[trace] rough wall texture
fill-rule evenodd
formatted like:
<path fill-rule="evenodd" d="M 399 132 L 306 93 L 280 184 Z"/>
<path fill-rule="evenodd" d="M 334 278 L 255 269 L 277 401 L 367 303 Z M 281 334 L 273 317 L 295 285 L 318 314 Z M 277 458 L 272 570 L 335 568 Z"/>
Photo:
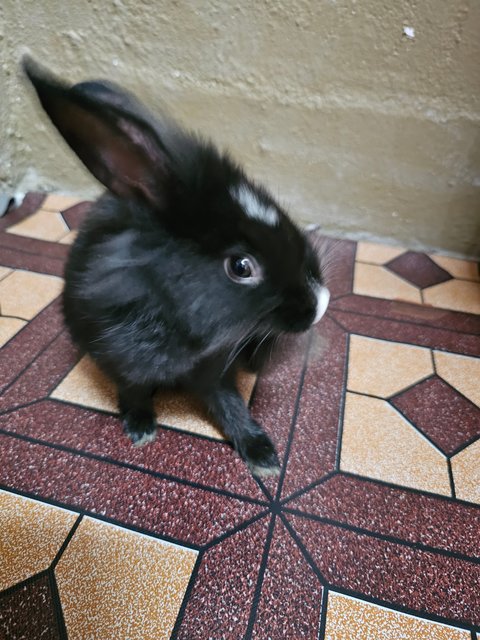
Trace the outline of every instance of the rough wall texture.
<path fill-rule="evenodd" d="M 320 222 L 327 232 L 357 236 L 390 237 L 401 244 L 434 246 L 465 254 L 478 254 L 480 231 L 480 6 L 479 0 L 246 0 L 158 1 L 124 0 L 80 0 L 74 3 L 57 0 L 2 0 L 0 29 L 1 77 L 0 125 L 3 137 L 0 153 L 0 191 L 15 186 L 28 174 L 30 185 L 86 194 L 97 188 L 34 107 L 34 100 L 18 77 L 17 68 L 22 46 L 28 46 L 39 60 L 71 80 L 106 76 L 130 87 L 152 107 L 161 100 L 189 128 L 202 130 L 221 145 L 229 147 L 255 177 L 265 180 L 298 220 Z M 403 33 L 405 25 L 415 29 L 413 40 Z"/>

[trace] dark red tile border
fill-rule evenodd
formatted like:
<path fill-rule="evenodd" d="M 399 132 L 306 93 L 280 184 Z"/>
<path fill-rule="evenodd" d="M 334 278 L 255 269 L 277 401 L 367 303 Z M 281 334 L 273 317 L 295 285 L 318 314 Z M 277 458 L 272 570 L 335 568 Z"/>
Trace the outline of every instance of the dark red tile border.
<path fill-rule="evenodd" d="M 339 324 L 351 333 L 398 342 L 402 342 L 449 352 L 478 357 L 480 356 L 480 341 L 479 336 L 426 326 L 363 315 L 358 315 L 348 312 L 337 311 L 332 309 L 329 313 Z"/>
<path fill-rule="evenodd" d="M 134 470 L 26 441 L 12 436 L 0 435 L 0 457 L 3 461 L 0 467 L 0 485 L 58 502 L 64 506 L 113 519 L 117 521 L 161 536 L 180 544 L 186 543 L 198 546 L 204 545 L 262 512 L 262 506 L 172 481 L 166 480 Z"/>
<path fill-rule="evenodd" d="M 278 355 L 274 354 L 275 361 L 266 367 L 258 379 L 253 403 L 251 409 L 252 416 L 263 426 L 274 442 L 281 462 L 283 462 L 286 453 L 289 435 L 293 418 L 308 346 L 310 337 L 306 334 L 286 339 L 278 348 Z M 277 489 L 278 478 L 269 478 L 264 480 L 264 485 L 273 497 Z"/>
<path fill-rule="evenodd" d="M 34 361 L 63 330 L 63 322 L 60 310 L 61 300 L 57 298 L 16 334 L 0 351 L 0 393 L 4 391 L 6 386 L 14 381 L 30 363 Z"/>
<path fill-rule="evenodd" d="M 22 253 L 33 254 L 42 257 L 46 257 L 64 261 L 69 251 L 69 246 L 54 242 L 41 240 L 22 236 L 6 232 L 0 234 L 0 247 L 2 252 L 5 249 L 11 249 Z"/>
<path fill-rule="evenodd" d="M 330 310 L 345 311 L 360 315 L 388 319 L 411 324 L 449 330 L 460 333 L 469 333 L 480 336 L 480 319 L 478 315 L 443 309 L 435 307 L 392 300 L 388 300 L 358 295 L 350 295 L 331 301 Z"/>
<path fill-rule="evenodd" d="M 480 506 L 466 504 L 397 487 L 392 487 L 373 481 L 358 478 L 342 474 L 337 474 L 318 486 L 286 503 L 284 507 L 293 509 L 322 518 L 398 539 L 480 559 Z"/>
<path fill-rule="evenodd" d="M 228 444 L 209 440 L 174 430 L 159 428 L 155 442 L 141 448 L 135 448 L 123 434 L 121 424 L 117 417 L 48 399 L 0 417 L 0 430 L 34 439 L 54 446 L 67 448 L 73 452 L 90 454 L 114 463 L 127 464 L 148 472 L 159 474 L 166 478 L 179 480 L 261 501 L 265 499 L 257 484 L 249 473 L 245 465 Z M 211 464 L 214 456 L 215 464 Z"/>
<path fill-rule="evenodd" d="M 48 346 L 32 363 L 26 370 L 0 397 L 0 411 L 4 411 L 33 401 L 47 396 L 58 384 L 68 371 L 72 369 L 79 359 L 78 351 L 73 346 L 65 330 L 52 341 Z"/>
<path fill-rule="evenodd" d="M 54 258 L 50 258 L 34 254 L 19 252 L 12 249 L 0 246 L 0 265 L 12 269 L 20 269 L 55 276 L 62 277 L 64 270 L 64 261 Z"/>
<path fill-rule="evenodd" d="M 455 620 L 468 625 L 480 625 L 480 565 L 445 555 L 441 555 L 386 541 L 306 518 L 292 515 L 287 517 L 307 549 L 325 580 L 329 585 L 409 609 L 419 615 L 423 613 L 432 614 L 444 619 Z"/>
<path fill-rule="evenodd" d="M 327 316 L 315 332 L 308 358 L 308 365 L 305 375 L 287 467 L 283 485 L 282 496 L 286 496 L 331 472 L 335 469 L 337 447 L 343 392 L 343 384 L 347 363 L 347 335 Z"/>
<path fill-rule="evenodd" d="M 252 635 L 255 640 L 261 640 L 291 638 L 297 640 L 317 640 L 319 623 L 322 606 L 323 588 L 317 577 L 279 518 L 277 517 L 263 581 L 263 585 Z"/>
<path fill-rule="evenodd" d="M 202 557 L 197 576 L 185 610 L 181 616 L 181 624 L 171 636 L 180 640 L 204 640 L 208 638 L 222 638 L 222 640 L 237 640 L 245 637 L 259 572 L 270 518 L 263 518 L 207 550 Z"/>

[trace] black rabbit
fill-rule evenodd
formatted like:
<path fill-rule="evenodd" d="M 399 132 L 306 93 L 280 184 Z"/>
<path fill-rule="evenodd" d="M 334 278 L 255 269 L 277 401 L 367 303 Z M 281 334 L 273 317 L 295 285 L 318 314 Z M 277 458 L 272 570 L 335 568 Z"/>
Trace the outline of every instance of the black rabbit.
<path fill-rule="evenodd" d="M 109 189 L 93 206 L 73 246 L 66 266 L 63 305 L 66 323 L 75 342 L 116 382 L 123 427 L 136 446 L 154 440 L 156 429 L 152 400 L 156 388 L 181 387 L 199 396 L 254 475 L 277 474 L 279 463 L 272 441 L 251 417 L 234 384 L 238 366 L 277 336 L 286 332 L 303 332 L 320 319 L 328 306 L 329 294 L 323 283 L 318 258 L 307 239 L 265 189 L 250 180 L 238 165 L 207 142 L 185 132 L 165 117 L 157 121 L 133 96 L 111 82 L 93 81 L 70 86 L 25 56 L 23 66 L 53 124 L 93 175 Z"/>

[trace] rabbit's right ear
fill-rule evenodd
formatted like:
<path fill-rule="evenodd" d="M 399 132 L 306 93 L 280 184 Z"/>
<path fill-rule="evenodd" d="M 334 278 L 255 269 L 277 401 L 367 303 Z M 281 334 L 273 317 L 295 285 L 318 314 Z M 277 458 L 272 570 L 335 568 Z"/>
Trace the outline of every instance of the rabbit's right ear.
<path fill-rule="evenodd" d="M 112 192 L 121 197 L 138 197 L 156 207 L 163 206 L 166 186 L 170 173 L 170 159 L 156 132 L 141 113 L 137 114 L 124 107 L 130 100 L 120 89 L 110 87 L 103 91 L 87 90 L 95 86 L 86 84 L 70 86 L 57 78 L 34 62 L 28 55 L 22 59 L 23 69 L 35 88 L 42 106 L 60 133 L 92 174 Z"/>

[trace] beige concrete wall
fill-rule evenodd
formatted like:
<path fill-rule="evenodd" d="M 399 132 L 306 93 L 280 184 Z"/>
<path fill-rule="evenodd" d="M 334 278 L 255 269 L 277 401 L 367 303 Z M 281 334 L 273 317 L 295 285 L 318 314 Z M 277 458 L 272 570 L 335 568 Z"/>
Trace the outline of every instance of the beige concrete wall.
<path fill-rule="evenodd" d="M 16 69 L 22 45 L 27 45 L 39 60 L 71 80 L 105 76 L 129 86 L 151 106 L 163 100 L 182 122 L 209 135 L 243 161 L 252 174 L 266 181 L 299 221 L 319 221 L 327 232 L 355 237 L 382 237 L 413 246 L 429 246 L 472 255 L 480 251 L 480 0 L 190 0 L 148 2 L 139 0 L 4 0 L 1 4 L 0 46 L 2 51 L 0 122 L 2 136 L 0 188 L 15 187 L 30 168 L 30 185 L 80 193 L 89 193 L 96 187 L 34 108 L 31 96 L 19 81 Z M 405 26 L 415 28 L 413 40 L 402 33 Z"/>

